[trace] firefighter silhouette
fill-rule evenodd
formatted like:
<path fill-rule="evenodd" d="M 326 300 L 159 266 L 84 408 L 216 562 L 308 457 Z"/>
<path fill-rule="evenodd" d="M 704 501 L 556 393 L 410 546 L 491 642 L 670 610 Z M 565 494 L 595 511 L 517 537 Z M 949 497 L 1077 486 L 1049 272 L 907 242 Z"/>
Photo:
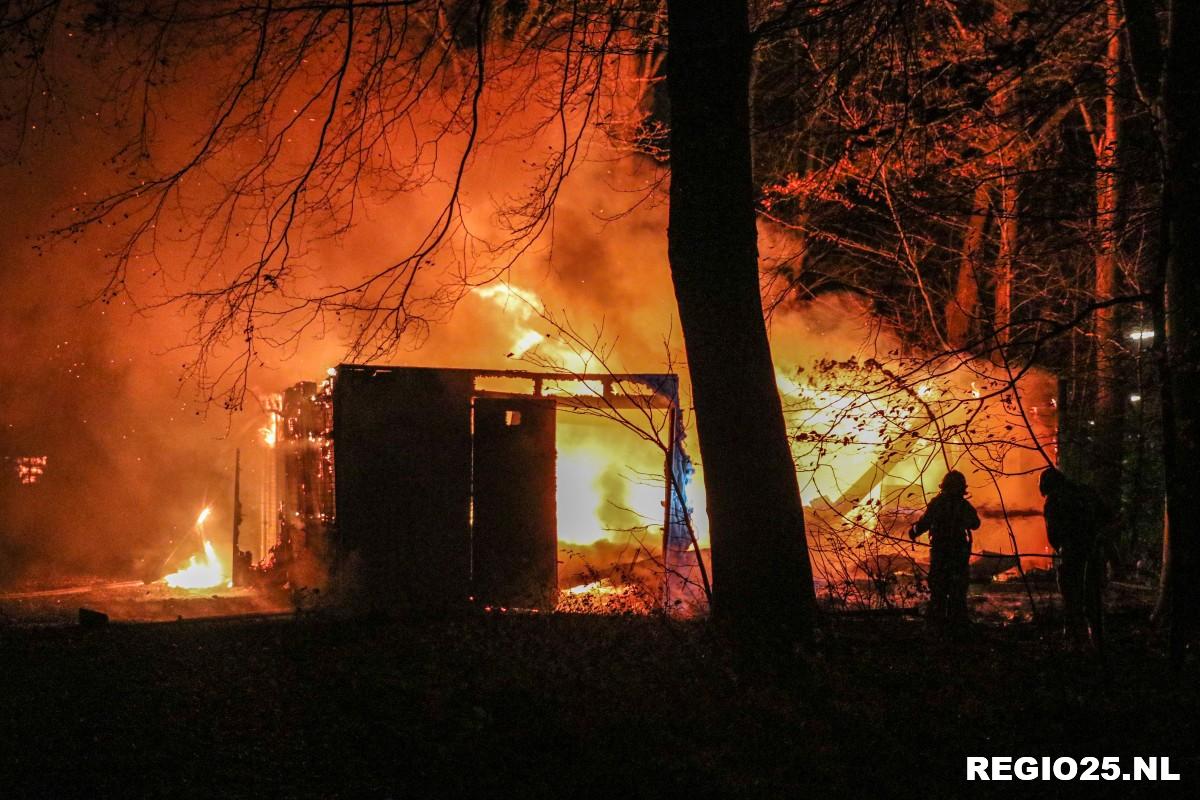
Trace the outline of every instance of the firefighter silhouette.
<path fill-rule="evenodd" d="M 1106 554 L 1104 546 L 1104 530 L 1110 517 L 1106 510 L 1106 504 L 1095 490 L 1070 480 L 1058 469 L 1050 467 L 1041 472 L 1038 489 L 1045 498 L 1044 510 L 1047 538 L 1058 558 L 1057 576 L 1063 604 L 1066 632 L 1078 647 L 1089 642 L 1099 650 L 1103 648 L 1103 598 Z"/>
<path fill-rule="evenodd" d="M 967 487 L 966 480 L 961 472 L 952 469 L 942 481 L 939 494 L 933 498 L 923 515 L 910 530 L 909 537 L 913 540 L 928 530 L 930 537 L 930 561 L 929 584 L 931 595 L 927 617 L 935 623 L 962 626 L 967 620 L 968 567 L 972 540 L 972 531 L 979 528 L 980 520 L 975 509 L 965 497 Z"/>

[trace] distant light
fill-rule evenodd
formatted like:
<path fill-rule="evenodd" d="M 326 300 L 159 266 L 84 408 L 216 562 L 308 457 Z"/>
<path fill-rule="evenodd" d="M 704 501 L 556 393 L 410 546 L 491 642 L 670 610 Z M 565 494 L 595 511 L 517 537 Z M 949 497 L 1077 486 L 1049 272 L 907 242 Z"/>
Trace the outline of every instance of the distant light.
<path fill-rule="evenodd" d="M 1142 395 L 1134 393 L 1129 396 L 1129 400 L 1133 403 L 1139 403 L 1142 399 Z"/>
<path fill-rule="evenodd" d="M 337 367 L 331 367 L 327 369 L 327 375 L 330 377 L 335 377 L 337 373 Z"/>
<path fill-rule="evenodd" d="M 1151 329 L 1143 329 L 1130 332 L 1128 336 L 1129 339 L 1137 341 L 1153 339 L 1156 333 Z"/>

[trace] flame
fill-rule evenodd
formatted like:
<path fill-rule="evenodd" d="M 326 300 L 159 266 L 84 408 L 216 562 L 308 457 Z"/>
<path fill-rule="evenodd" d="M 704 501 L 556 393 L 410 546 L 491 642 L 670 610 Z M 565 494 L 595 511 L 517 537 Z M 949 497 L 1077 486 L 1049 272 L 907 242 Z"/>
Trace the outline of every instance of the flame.
<path fill-rule="evenodd" d="M 570 613 L 609 614 L 648 613 L 654 604 L 652 598 L 633 584 L 615 584 L 607 578 L 601 578 L 595 581 L 579 585 L 560 591 L 556 611 Z"/>
<path fill-rule="evenodd" d="M 791 354 L 778 359 L 775 369 L 805 507 L 815 571 L 835 577 L 846 565 L 879 554 L 904 554 L 908 546 L 906 528 L 927 505 L 949 468 L 967 474 L 969 497 L 985 522 L 975 536 L 975 548 L 1011 553 L 1014 543 L 1026 555 L 1045 551 L 1044 532 L 1036 515 L 1041 503 L 1029 474 L 1045 464 L 1035 445 L 1054 441 L 1054 379 L 1041 373 L 1029 372 L 1016 392 L 1008 388 L 1010 376 L 990 362 L 967 360 L 920 364 L 913 358 L 830 358 L 813 354 L 806 341 L 797 341 Z M 1046 566 L 1039 555 L 1022 556 L 1026 568 Z M 925 551 L 918 547 L 914 557 L 925 557 Z M 1025 412 L 1015 403 L 1019 393 Z M 1012 515 L 1013 510 L 1036 513 Z"/>
<path fill-rule="evenodd" d="M 596 594 L 600 595 L 609 594 L 616 594 L 620 591 L 606 579 L 602 579 L 592 582 L 578 585 L 565 590 L 565 593 L 571 595 Z"/>
<path fill-rule="evenodd" d="M 211 542 L 205 538 L 203 542 L 203 556 L 194 555 L 190 557 L 188 565 L 184 568 L 163 578 L 169 587 L 188 589 L 204 589 L 222 586 L 228 586 L 230 582 Z"/>
<path fill-rule="evenodd" d="M 660 534 L 664 515 L 664 488 L 662 482 L 663 456 L 660 450 L 644 441 L 617 420 L 590 418 L 565 411 L 558 416 L 556 483 L 559 542 L 589 545 L 603 539 L 614 541 L 655 537 Z"/>
<path fill-rule="evenodd" d="M 619 540 L 646 533 L 652 526 L 656 535 L 661 534 L 664 490 L 661 483 L 645 477 L 663 474 L 663 454 L 633 433 L 620 421 L 563 412 L 558 419 L 556 486 L 559 542 L 590 544 L 602 539 Z M 600 361 L 582 345 L 577 347 L 541 330 L 556 326 L 544 311 L 544 303 L 535 292 L 506 283 L 495 283 L 473 289 L 474 295 L 499 307 L 509 327 L 507 357 L 511 359 L 528 358 L 537 367 L 550 366 L 563 377 L 543 382 L 543 397 L 601 397 L 605 392 L 603 381 L 577 379 L 578 375 L 596 371 Z M 644 419 L 631 418 L 627 421 L 634 427 L 645 426 Z"/>
<path fill-rule="evenodd" d="M 168 575 L 163 579 L 169 587 L 189 589 L 204 589 L 231 585 L 231 579 L 217 555 L 212 543 L 203 534 L 203 525 L 211 514 L 211 506 L 207 506 L 202 509 L 194 523 L 202 541 L 202 554 L 191 555 L 187 567 Z"/>
<path fill-rule="evenodd" d="M 538 361 L 552 364 L 568 372 L 583 373 L 595 368 L 594 357 L 584 348 L 576 349 L 538 330 L 533 326 L 540 321 L 544 327 L 554 327 L 554 322 L 547 314 L 544 303 L 535 292 L 506 283 L 494 283 L 471 290 L 477 297 L 492 302 L 501 308 L 508 318 L 512 329 L 512 343 L 509 347 L 506 358 L 521 359 L 527 356 L 536 356 Z"/>
<path fill-rule="evenodd" d="M 535 331 L 530 330 L 523 334 L 512 347 L 509 356 L 513 358 L 520 358 L 531 349 L 535 347 L 545 340 L 545 336 Z"/>
<path fill-rule="evenodd" d="M 272 394 L 267 396 L 264 405 L 264 410 L 268 416 L 267 424 L 258 429 L 258 433 L 261 439 L 268 448 L 275 448 L 279 435 L 279 425 L 283 407 L 283 394 Z"/>
<path fill-rule="evenodd" d="M 925 507 L 948 468 L 966 470 L 976 506 L 996 512 L 1002 492 L 1005 508 L 1025 510 L 1037 507 L 1024 478 L 1039 456 L 1003 388 L 1009 377 L 989 363 L 967 361 L 915 367 L 920 360 L 875 346 L 880 358 L 865 357 L 858 344 L 857 314 L 841 314 L 842 306 L 829 322 L 800 319 L 780 335 L 787 340 L 776 351 L 775 380 L 782 397 L 811 537 L 841 537 L 829 548 L 894 548 L 900 526 Z M 590 544 L 603 540 L 653 547 L 661 530 L 663 513 L 662 455 L 652 447 L 622 442 L 621 425 L 607 419 L 591 424 L 570 424 L 571 413 L 559 415 L 557 478 L 558 536 L 562 543 Z M 508 356 L 578 374 L 600 371 L 604 363 L 556 327 L 537 293 L 509 284 L 493 284 L 473 290 L 476 297 L 501 315 L 494 328 Z M 1026 552 L 1040 551 L 1040 527 L 1024 518 L 1001 523 L 993 512 L 978 537 L 980 545 L 1000 550 L 1010 547 L 1010 529 Z M 604 386 L 567 377 L 541 384 L 545 396 L 601 396 Z M 1039 375 L 1031 375 L 1022 383 L 1021 394 L 1030 405 L 1053 407 L 1053 391 Z M 698 512 L 692 522 L 701 544 L 708 542 L 702 481 L 689 486 L 688 504 Z M 1033 423 L 1042 442 L 1053 441 L 1053 421 L 1035 412 Z M 563 591 L 564 598 L 590 599 L 601 587 L 585 584 Z M 812 325 L 826 325 L 820 350 L 814 350 Z M 997 480 L 985 477 L 985 469 L 992 469 Z"/>
<path fill-rule="evenodd" d="M 273 411 L 269 413 L 269 420 L 267 425 L 259 429 L 259 433 L 263 441 L 268 448 L 274 448 L 277 440 L 278 424 L 278 415 Z"/>

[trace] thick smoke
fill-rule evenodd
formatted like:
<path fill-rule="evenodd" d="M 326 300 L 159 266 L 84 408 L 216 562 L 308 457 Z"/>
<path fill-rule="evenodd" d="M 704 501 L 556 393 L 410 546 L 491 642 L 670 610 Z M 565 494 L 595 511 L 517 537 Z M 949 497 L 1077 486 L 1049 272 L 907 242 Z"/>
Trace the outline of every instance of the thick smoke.
<path fill-rule="evenodd" d="M 87 160 L 71 158 L 70 138 L 50 137 L 43 150 L 22 166 L 4 170 L 6 191 L 0 199 L 0 241 L 4 242 L 5 262 L 0 278 L 0 314 L 5 322 L 0 344 L 0 456 L 7 458 L 0 506 L 0 583 L 91 576 L 157 576 L 176 544 L 189 547 L 190 523 L 205 503 L 227 494 L 226 468 L 232 464 L 232 449 L 225 431 L 242 420 L 213 414 L 179 381 L 181 358 L 169 350 L 187 323 L 171 313 L 139 318 L 128 303 L 93 303 L 102 281 L 96 244 L 41 250 L 36 246 L 54 208 L 79 187 L 88 171 Z M 45 456 L 46 468 L 36 483 L 23 485 L 13 479 L 14 459 Z M 228 524 L 227 512 L 214 519 L 214 525 Z"/>
<path fill-rule="evenodd" d="M 157 577 L 179 566 L 199 547 L 192 523 L 203 506 L 214 506 L 207 530 L 224 553 L 231 523 L 233 453 L 243 453 L 244 542 L 254 547 L 263 517 L 258 491 L 268 457 L 256 431 L 267 421 L 260 401 L 297 381 L 318 379 L 344 358 L 358 318 L 350 313 L 312 318 L 304 329 L 271 330 L 259 346 L 242 410 L 227 410 L 183 372 L 195 356 L 195 314 L 174 305 L 139 311 L 131 300 L 94 303 L 112 264 L 100 256 L 128 234 L 120 219 L 53 248 L 39 248 L 39 235 L 56 223 L 51 213 L 116 186 L 102 159 L 113 149 L 104 129 L 51 132 L 33 144 L 22 164 L 4 168 L 0 223 L 6 261 L 0 277 L 0 310 L 6 323 L 0 368 L 0 456 L 49 456 L 45 477 L 36 487 L 5 487 L 0 519 L 0 582 L 82 575 Z M 381 358 L 391 363 L 445 367 L 531 368 L 530 359 L 556 360 L 568 350 L 557 327 L 517 301 L 506 305 L 469 290 L 463 283 L 507 265 L 498 279 L 518 289 L 543 312 L 606 355 L 593 366 L 620 372 L 682 372 L 685 419 L 690 396 L 667 264 L 667 214 L 660 166 L 647 159 L 614 152 L 595 130 L 585 140 L 544 234 L 513 263 L 488 249 L 506 236 L 498 211 L 522 195 L 559 143 L 555 128 L 537 127 L 546 110 L 531 106 L 504 115 L 502 129 L 489 130 L 470 163 L 462 193 L 469 239 L 461 235 L 423 271 L 416 292 L 430 298 L 454 286 L 432 325 Z M 291 285 L 294 296 L 352 283 L 411 252 L 445 204 L 445 181 L 433 181 L 409 192 L 361 197 L 348 231 L 329 239 L 318 225 L 300 244 L 306 269 Z M 880 344 L 866 315 L 824 301 L 775 316 L 772 333 L 782 374 L 820 358 L 846 359 Z M 165 234 L 158 258 L 144 257 L 130 280 L 136 299 L 150 304 L 203 280 L 183 267 L 189 242 L 182 220 L 175 240 Z M 633 479 L 621 492 L 612 483 L 655 470 L 656 453 L 623 446 L 628 463 L 600 475 L 618 504 L 646 490 Z M 690 492 L 701 537 L 706 535 L 701 466 Z M 613 528 L 636 524 L 636 518 L 610 504 L 598 516 Z M 789 244 L 785 235 L 763 230 L 764 251 L 777 259 Z M 532 330 L 544 337 L 538 347 L 517 358 L 513 343 Z M 178 149 L 195 131 L 166 128 L 164 150 Z M 209 366 L 218 371 L 240 343 L 214 351 Z M 448 138 L 443 154 L 450 165 L 462 140 Z M 692 431 L 687 442 L 694 458 L 700 454 Z"/>
<path fill-rule="evenodd" d="M 44 232 L 70 219 L 70 207 L 122 184 L 103 161 L 113 150 L 112 129 L 84 121 L 60 127 L 29 143 L 21 162 L 2 168 L 6 193 L 0 200 L 0 236 L 6 255 L 0 282 L 0 311 L 6 321 L 0 369 L 0 457 L 47 456 L 46 473 L 35 486 L 5 485 L 0 516 L 0 584 L 91 576 L 155 578 L 181 565 L 200 545 L 193 523 L 202 507 L 214 507 L 205 531 L 225 553 L 231 533 L 233 451 L 243 450 L 243 542 L 254 546 L 262 516 L 257 493 L 268 458 L 256 432 L 267 420 L 260 401 L 298 380 L 315 379 L 346 356 L 354 315 L 318 317 L 292 341 L 260 343 L 243 410 L 226 410 L 184 370 L 195 358 L 195 312 L 158 302 L 203 280 L 185 266 L 190 239 L 181 215 L 178 230 L 161 238 L 159 252 L 136 259 L 128 279 L 132 295 L 98 303 L 113 263 L 103 255 L 126 240 L 129 225 L 120 220 L 98 225 L 68 240 L 49 241 Z M 657 177 L 655 165 L 631 159 L 613 161 L 597 136 L 595 158 L 582 156 L 560 199 L 550 228 L 501 278 L 528 290 L 559 323 L 576 326 L 592 342 L 619 346 L 608 368 L 661 372 L 681 344 L 678 334 L 665 346 L 673 327 L 665 248 L 665 216 L 651 202 L 626 215 Z M 355 225 L 342 237 L 305 240 L 307 270 L 293 287 L 300 293 L 348 283 L 409 253 L 445 203 L 440 183 L 391 198 L 367 197 L 356 210 Z M 514 313 L 459 287 L 462 298 L 426 331 L 383 359 L 413 365 L 528 369 L 531 365 L 512 356 Z M 464 190 L 464 204 L 475 241 L 503 239 L 496 206 L 520 192 L 554 143 L 549 132 L 540 140 L 496 136 L 497 143 L 479 147 Z M 430 294 L 463 276 L 461 258 L 426 269 L 419 289 Z M 178 149 L 195 131 L 165 129 L 162 150 Z M 210 355 L 210 377 L 235 355 L 236 341 Z M 526 130 L 539 111 L 505 118 L 513 130 Z M 536 319 L 530 323 L 555 340 L 554 325 Z M 475 269 L 488 271 L 488 255 L 473 255 Z"/>

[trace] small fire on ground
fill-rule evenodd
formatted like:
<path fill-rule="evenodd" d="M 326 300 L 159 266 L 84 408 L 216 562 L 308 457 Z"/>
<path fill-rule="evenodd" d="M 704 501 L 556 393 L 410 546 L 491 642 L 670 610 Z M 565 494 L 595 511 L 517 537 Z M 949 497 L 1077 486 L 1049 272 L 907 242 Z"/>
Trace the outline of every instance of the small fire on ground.
<path fill-rule="evenodd" d="M 649 613 L 656 607 L 657 597 L 645 587 L 634 583 L 614 583 L 605 577 L 595 581 L 574 586 L 560 591 L 555 611 L 569 613 L 625 614 L 630 613 L 642 614 Z"/>
<path fill-rule="evenodd" d="M 211 542 L 204 536 L 204 523 L 211 514 L 211 507 L 205 507 L 200 513 L 194 526 L 202 544 L 202 551 L 190 557 L 187 566 L 164 577 L 165 583 L 172 588 L 193 589 L 204 589 L 232 586 L 231 577 L 219 559 Z"/>

